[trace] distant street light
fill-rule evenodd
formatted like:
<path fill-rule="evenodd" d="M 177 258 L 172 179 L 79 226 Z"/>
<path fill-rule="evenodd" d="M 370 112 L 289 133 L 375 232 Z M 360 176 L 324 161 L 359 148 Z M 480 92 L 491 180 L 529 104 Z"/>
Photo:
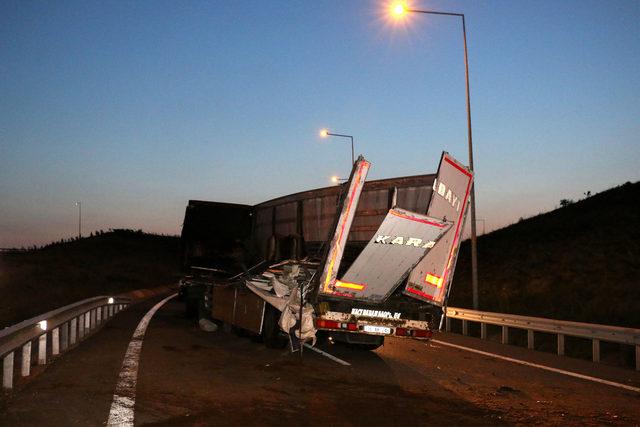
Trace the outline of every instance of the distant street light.
<path fill-rule="evenodd" d="M 471 115 L 468 58 L 465 18 L 464 14 L 424 10 L 410 9 L 403 3 L 396 3 L 391 8 L 391 14 L 397 18 L 401 18 L 407 13 L 415 13 L 457 17 L 461 18 L 463 35 L 466 91 L 466 104 L 467 120 L 468 138 L 469 170 L 474 171 L 473 160 L 472 132 L 471 121 Z M 471 198 L 470 202 L 471 214 L 471 247 L 472 269 L 472 283 L 473 307 L 477 310 L 479 306 L 478 295 L 477 249 L 476 218 L 475 195 L 475 182 L 471 189 Z"/>
<path fill-rule="evenodd" d="M 78 211 L 78 236 L 79 240 L 82 236 L 81 231 L 82 211 L 81 208 L 81 203 L 82 202 L 78 201 L 75 203 L 77 207 L 78 205 L 79 210 Z"/>
<path fill-rule="evenodd" d="M 334 133 L 329 132 L 327 129 L 323 129 L 320 131 L 320 135 L 322 138 L 326 138 L 329 136 L 348 138 L 351 140 L 351 150 L 352 164 L 355 164 L 354 147 L 354 141 L 353 136 L 349 135 L 340 134 Z"/>
<path fill-rule="evenodd" d="M 338 176 L 335 175 L 331 177 L 331 181 L 336 184 L 340 184 L 339 183 L 348 181 L 348 179 L 338 177 Z"/>
<path fill-rule="evenodd" d="M 482 230 L 482 235 L 486 234 L 485 233 L 485 227 L 486 223 L 485 225 L 486 220 L 484 219 L 476 219 L 477 222 L 482 222 L 483 227 Z"/>

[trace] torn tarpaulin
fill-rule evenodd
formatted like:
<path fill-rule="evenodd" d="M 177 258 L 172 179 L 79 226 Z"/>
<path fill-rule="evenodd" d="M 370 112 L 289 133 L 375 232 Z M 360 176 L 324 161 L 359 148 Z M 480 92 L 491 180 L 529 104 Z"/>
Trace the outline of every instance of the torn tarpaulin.
<path fill-rule="evenodd" d="M 314 310 L 310 304 L 305 303 L 302 314 L 302 328 L 300 328 L 300 285 L 308 282 L 308 277 L 303 273 L 299 265 L 294 263 L 285 266 L 282 272 L 276 274 L 268 271 L 261 275 L 245 281 L 246 285 L 249 289 L 281 312 L 279 323 L 280 328 L 289 335 L 293 351 L 299 350 L 299 339 L 305 342 L 310 341 L 315 344 Z"/>

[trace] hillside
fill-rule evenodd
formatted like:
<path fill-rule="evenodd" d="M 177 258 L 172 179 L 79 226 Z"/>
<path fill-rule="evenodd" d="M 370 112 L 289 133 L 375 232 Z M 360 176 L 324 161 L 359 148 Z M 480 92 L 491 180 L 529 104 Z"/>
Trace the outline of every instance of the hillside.
<path fill-rule="evenodd" d="M 484 310 L 640 328 L 640 208 L 640 182 L 622 185 L 552 211 L 530 218 L 480 237 L 478 242 L 480 310 Z M 455 277 L 450 306 L 471 307 L 471 297 L 469 240 L 462 245 Z"/>
<path fill-rule="evenodd" d="M 129 230 L 115 230 L 75 241 L 52 244 L 44 248 L 22 252 L 0 253 L 0 293 L 2 300 L 0 307 L 0 328 L 7 326 L 36 315 L 82 299 L 98 295 L 111 295 L 135 289 L 165 285 L 177 281 L 179 274 L 179 239 L 175 237 L 153 235 Z"/>

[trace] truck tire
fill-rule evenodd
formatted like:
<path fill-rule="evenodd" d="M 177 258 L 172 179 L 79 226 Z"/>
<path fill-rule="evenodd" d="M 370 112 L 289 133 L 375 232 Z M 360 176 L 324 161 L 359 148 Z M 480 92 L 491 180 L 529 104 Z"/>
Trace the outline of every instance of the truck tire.
<path fill-rule="evenodd" d="M 263 325 L 262 336 L 265 346 L 269 348 L 276 348 L 280 349 L 285 347 L 287 343 L 287 337 L 282 333 L 278 324 L 280 312 L 269 304 L 267 304 L 265 311 Z"/>

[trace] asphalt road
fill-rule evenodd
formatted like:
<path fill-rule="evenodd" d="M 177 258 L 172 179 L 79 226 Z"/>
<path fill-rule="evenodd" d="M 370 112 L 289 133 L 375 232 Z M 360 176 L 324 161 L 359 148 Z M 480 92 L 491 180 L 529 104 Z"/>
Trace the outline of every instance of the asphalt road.
<path fill-rule="evenodd" d="M 342 366 L 316 353 L 306 350 L 302 358 L 285 350 L 268 349 L 250 339 L 221 331 L 207 333 L 199 330 L 194 322 L 185 318 L 180 301 L 172 300 L 160 309 L 151 321 L 142 348 L 135 403 L 135 425 L 144 425 L 425 425 L 431 423 L 454 425 L 603 425 L 640 425 L 640 393 L 582 380 L 507 362 L 434 343 L 392 339 L 376 352 L 362 352 L 336 345 L 324 349 L 352 365 Z M 106 423 L 122 361 L 133 332 L 141 318 L 161 297 L 134 306 L 116 316 L 99 332 L 48 366 L 45 372 L 19 385 L 15 391 L 0 400 L 0 426 L 102 426 Z M 439 340 L 478 348 L 640 387 L 640 373 L 619 369 L 464 337 L 443 334 Z"/>

